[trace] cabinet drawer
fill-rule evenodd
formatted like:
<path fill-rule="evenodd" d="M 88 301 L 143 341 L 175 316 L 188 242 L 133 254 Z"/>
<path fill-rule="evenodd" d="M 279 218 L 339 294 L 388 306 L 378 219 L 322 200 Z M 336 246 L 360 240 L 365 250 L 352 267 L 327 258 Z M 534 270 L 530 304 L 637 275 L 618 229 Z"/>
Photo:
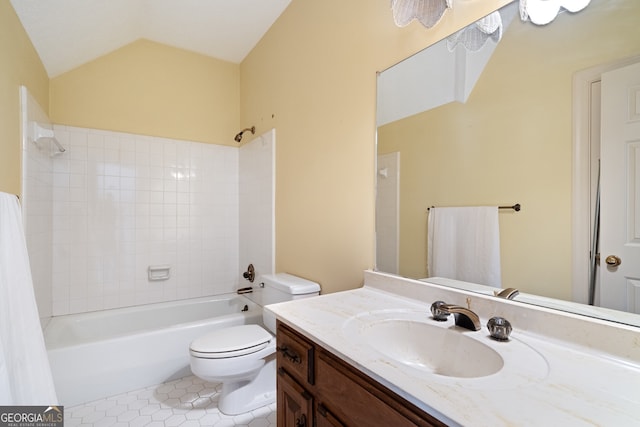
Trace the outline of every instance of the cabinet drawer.
<path fill-rule="evenodd" d="M 416 426 L 427 427 L 445 426 L 445 425 L 360 372 L 355 370 L 333 355 L 323 350 L 319 350 L 316 363 L 317 374 L 315 388 L 318 399 L 318 405 L 324 406 L 347 426 L 388 427 L 412 427 Z"/>
<path fill-rule="evenodd" d="M 289 328 L 278 322 L 277 333 L 277 362 L 278 368 L 283 368 L 290 375 L 303 384 L 314 384 L 314 345 Z"/>

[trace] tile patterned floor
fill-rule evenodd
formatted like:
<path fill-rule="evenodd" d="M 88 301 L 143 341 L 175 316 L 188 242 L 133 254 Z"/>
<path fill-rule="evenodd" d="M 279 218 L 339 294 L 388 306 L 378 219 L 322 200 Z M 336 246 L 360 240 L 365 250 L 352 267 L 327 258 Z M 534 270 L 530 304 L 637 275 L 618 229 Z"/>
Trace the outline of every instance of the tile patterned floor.
<path fill-rule="evenodd" d="M 232 416 L 223 415 L 218 409 L 217 401 L 222 385 L 208 383 L 194 376 L 189 376 L 184 378 L 73 407 L 65 408 L 65 427 L 159 427 L 170 426 L 193 427 L 205 426 L 220 427 L 276 427 L 276 406 L 273 404 L 242 415 Z"/>

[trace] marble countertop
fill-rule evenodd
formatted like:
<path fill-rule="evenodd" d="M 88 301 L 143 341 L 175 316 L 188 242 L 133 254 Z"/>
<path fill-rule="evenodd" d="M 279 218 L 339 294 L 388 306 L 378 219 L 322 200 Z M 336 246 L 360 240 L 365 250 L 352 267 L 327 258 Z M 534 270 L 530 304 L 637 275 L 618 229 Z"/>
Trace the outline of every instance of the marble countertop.
<path fill-rule="evenodd" d="M 604 324 L 596 320 L 536 307 L 526 307 L 489 297 L 440 287 L 436 285 L 403 279 L 391 279 L 377 273 L 366 272 L 365 285 L 359 289 L 266 306 L 277 318 L 316 342 L 433 416 L 452 426 L 530 426 L 551 425 L 574 426 L 623 426 L 640 425 L 640 334 L 631 327 Z M 382 316 L 396 312 L 424 313 L 426 319 L 430 318 L 429 305 L 437 299 L 459 304 L 465 300 L 480 317 L 484 329 L 476 332 L 461 330 L 499 351 L 524 346 L 534 350 L 521 353 L 522 361 L 507 354 L 504 369 L 496 374 L 475 378 L 444 377 L 432 374 L 419 375 L 371 348 L 354 334 L 353 321 L 359 316 Z M 511 342 L 498 343 L 490 339 L 484 325 L 496 312 L 509 315 L 514 328 Z M 596 335 L 608 333 L 610 328 L 617 346 L 609 352 L 602 348 L 609 341 Z M 547 322 L 553 331 L 550 335 L 539 332 Z M 414 290 L 417 298 L 407 297 Z"/>

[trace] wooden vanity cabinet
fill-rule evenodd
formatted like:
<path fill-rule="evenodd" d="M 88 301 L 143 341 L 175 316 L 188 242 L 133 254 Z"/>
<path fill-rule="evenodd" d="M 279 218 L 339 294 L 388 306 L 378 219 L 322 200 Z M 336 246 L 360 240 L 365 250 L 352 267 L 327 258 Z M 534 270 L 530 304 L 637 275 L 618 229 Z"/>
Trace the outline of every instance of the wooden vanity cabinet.
<path fill-rule="evenodd" d="M 277 411 L 276 415 L 278 427 L 313 427 L 313 396 L 307 389 L 314 381 L 314 355 L 315 349 L 313 343 L 303 338 L 291 330 L 278 323 L 277 330 Z"/>
<path fill-rule="evenodd" d="M 323 348 L 278 321 L 277 334 L 277 427 L 284 427 L 410 427 L 415 426 L 426 427 L 440 427 L 445 425 Z"/>

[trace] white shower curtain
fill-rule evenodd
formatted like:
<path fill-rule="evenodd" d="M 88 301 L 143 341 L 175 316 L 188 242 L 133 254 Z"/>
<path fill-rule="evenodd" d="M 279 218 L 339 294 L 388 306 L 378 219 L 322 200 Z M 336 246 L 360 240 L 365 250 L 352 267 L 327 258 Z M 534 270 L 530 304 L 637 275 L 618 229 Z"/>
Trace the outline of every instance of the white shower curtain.
<path fill-rule="evenodd" d="M 46 351 L 37 308 L 18 198 L 14 195 L 0 192 L 0 405 L 54 405 L 58 403 Z"/>

